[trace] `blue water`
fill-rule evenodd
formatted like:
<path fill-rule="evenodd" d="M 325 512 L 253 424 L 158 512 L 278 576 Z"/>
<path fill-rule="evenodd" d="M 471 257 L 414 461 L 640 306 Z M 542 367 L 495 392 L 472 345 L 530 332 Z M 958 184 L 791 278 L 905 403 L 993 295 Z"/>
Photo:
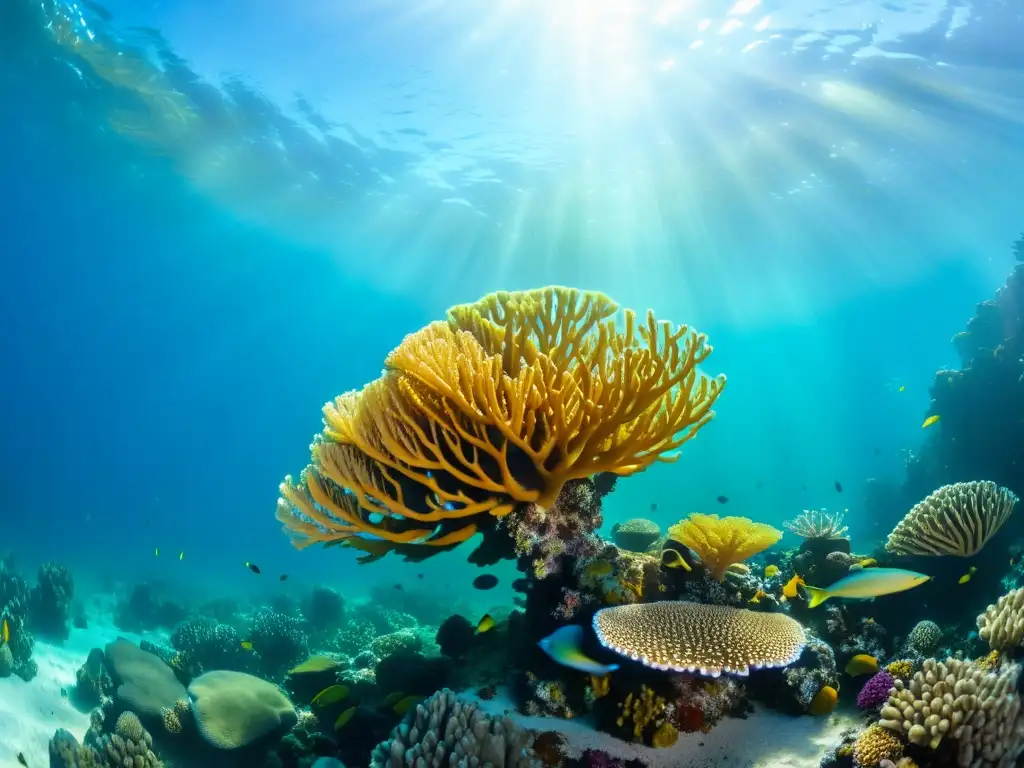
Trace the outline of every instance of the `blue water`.
<path fill-rule="evenodd" d="M 744 514 L 776 525 L 806 508 L 846 509 L 854 540 L 864 550 L 889 529 L 863 517 L 865 480 L 903 481 L 903 450 L 919 448 L 933 371 L 959 362 L 949 340 L 1006 276 L 1020 229 L 1024 173 L 1024 18 L 1011 2 L 748 2 L 543 2 L 539 0 L 268 3 L 234 0 L 88 5 L 6 0 L 0 13 L 0 175 L 7 190 L 0 211 L 3 263 L 0 489 L 3 494 L 0 546 L 28 567 L 42 559 L 66 562 L 80 579 L 158 579 L 213 590 L 284 588 L 267 579 L 256 586 L 244 563 L 361 592 L 370 583 L 407 582 L 424 571 L 426 586 L 462 591 L 475 573 L 460 549 L 424 564 L 357 567 L 351 551 L 293 551 L 273 515 L 279 481 L 304 466 L 324 401 L 375 378 L 389 349 L 449 307 L 495 290 L 564 284 L 607 292 L 622 304 L 699 328 L 716 346 L 706 368 L 730 378 L 715 421 L 684 449 L 681 460 L 624 481 L 606 503 L 606 525 L 642 514 L 668 525 L 692 510 Z"/>

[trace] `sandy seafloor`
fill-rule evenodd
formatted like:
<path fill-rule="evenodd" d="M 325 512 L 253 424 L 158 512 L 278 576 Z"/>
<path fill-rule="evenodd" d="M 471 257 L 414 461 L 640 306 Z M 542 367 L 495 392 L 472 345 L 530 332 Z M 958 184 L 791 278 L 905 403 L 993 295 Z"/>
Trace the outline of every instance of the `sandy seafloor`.
<path fill-rule="evenodd" d="M 566 735 L 570 752 L 577 754 L 585 748 L 598 748 L 617 756 L 641 759 L 653 768 L 817 768 L 825 751 L 838 742 L 841 731 L 858 724 L 857 714 L 834 714 L 828 717 L 792 717 L 761 709 L 745 719 L 726 718 L 708 734 L 683 734 L 673 748 L 657 749 L 626 743 L 594 730 L 586 718 L 568 721 L 514 714 L 516 722 L 539 731 L 558 730 Z M 73 629 L 69 639 L 61 646 L 37 640 L 32 656 L 38 664 L 38 675 L 28 683 L 14 676 L 0 680 L 0 767 L 17 766 L 17 754 L 22 751 L 29 768 L 44 768 L 49 765 L 48 742 L 57 728 L 65 728 L 81 741 L 89 725 L 89 715 L 78 711 L 65 694 L 74 686 L 76 673 L 93 647 L 102 647 L 120 635 L 137 643 L 140 637 L 120 631 L 111 625 L 94 624 L 85 630 Z M 501 694 L 492 700 L 479 702 L 484 710 L 493 713 L 514 712 L 514 705 Z M 166 639 L 155 635 L 151 639 L 161 641 Z"/>

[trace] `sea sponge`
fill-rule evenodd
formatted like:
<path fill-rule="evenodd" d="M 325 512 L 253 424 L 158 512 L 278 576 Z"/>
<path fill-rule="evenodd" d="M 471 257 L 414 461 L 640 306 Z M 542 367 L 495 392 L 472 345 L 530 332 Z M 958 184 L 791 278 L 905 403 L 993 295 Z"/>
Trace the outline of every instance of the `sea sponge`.
<path fill-rule="evenodd" d="M 943 486 L 912 508 L 887 538 L 886 551 L 900 555 L 946 555 L 969 556 L 978 552 L 1009 518 L 1019 498 L 1011 491 L 992 482 L 972 481 Z"/>
<path fill-rule="evenodd" d="M 660 538 L 661 530 L 658 524 L 650 520 L 642 518 L 633 518 L 621 524 L 616 524 L 611 531 L 613 541 L 620 548 L 634 552 L 644 552 Z"/>
<path fill-rule="evenodd" d="M 186 697 L 186 690 L 177 679 L 172 669 L 159 657 L 140 648 L 124 638 L 119 638 L 106 646 L 104 652 L 107 667 L 117 688 L 116 696 L 123 706 L 142 717 L 157 720 L 162 718 L 161 712 L 166 707 L 173 707 L 176 700 Z"/>
<path fill-rule="evenodd" d="M 929 655 L 937 649 L 942 637 L 942 629 L 935 622 L 928 620 L 921 620 L 911 629 L 906 641 L 909 648 L 925 656 Z"/>
<path fill-rule="evenodd" d="M 594 615 L 593 624 L 598 640 L 606 647 L 652 668 L 670 671 L 693 672 L 716 677 L 723 672 L 745 675 L 752 669 L 787 666 L 799 658 L 807 642 L 806 632 L 800 624 L 785 614 L 752 611 L 724 606 L 671 601 L 652 603 L 630 604 L 601 609 Z"/>
<path fill-rule="evenodd" d="M 900 738 L 892 731 L 875 724 L 864 730 L 858 737 L 855 743 L 853 753 L 855 764 L 863 768 L 873 768 L 879 765 L 883 760 L 896 761 L 902 756 L 904 745 Z"/>
<path fill-rule="evenodd" d="M 193 714 L 198 731 L 207 742 L 217 748 L 228 750 L 244 747 L 274 732 L 283 732 L 295 725 L 298 719 L 293 705 L 279 688 L 269 682 L 245 673 L 222 670 L 216 670 L 204 674 L 192 681 L 188 689 Z"/>
<path fill-rule="evenodd" d="M 722 582 L 729 568 L 772 546 L 782 538 L 782 532 L 769 525 L 755 522 L 745 517 L 719 517 L 713 514 L 693 514 L 669 528 L 669 536 L 674 540 L 688 547 L 698 555 L 708 570 L 717 581 Z"/>
<path fill-rule="evenodd" d="M 1021 646 L 1024 641 L 1024 588 L 1017 588 L 1000 597 L 994 605 L 989 605 L 985 612 L 976 618 L 980 637 L 987 641 L 991 649 L 999 650 Z"/>
<path fill-rule="evenodd" d="M 340 541 L 378 557 L 389 549 L 431 548 L 436 552 L 471 538 L 483 521 L 506 515 L 523 502 L 550 508 L 567 481 L 606 472 L 630 476 L 657 461 L 674 461 L 672 453 L 713 417 L 711 408 L 725 384 L 725 377 L 709 378 L 697 369 L 712 351 L 703 335 L 656 321 L 651 312 L 644 323 L 627 310 L 616 324 L 617 304 L 600 293 L 551 286 L 532 291 L 493 293 L 476 303 L 450 308 L 447 318 L 410 335 L 388 356 L 383 376 L 357 392 L 346 393 L 324 407 L 324 432 L 313 441 L 311 462 L 297 482 L 288 477 L 282 485 L 277 515 L 297 547 Z"/>
<path fill-rule="evenodd" d="M 1020 668 L 1016 665 L 1008 666 L 998 673 L 985 671 L 973 662 L 949 658 L 945 663 L 930 658 L 908 683 L 897 680 L 881 713 L 880 726 L 904 734 L 911 743 L 935 749 L 947 735 L 957 741 L 959 766 L 996 766 L 1009 768 L 1024 750 L 1024 720 L 1021 713 L 1021 700 L 1016 688 Z"/>

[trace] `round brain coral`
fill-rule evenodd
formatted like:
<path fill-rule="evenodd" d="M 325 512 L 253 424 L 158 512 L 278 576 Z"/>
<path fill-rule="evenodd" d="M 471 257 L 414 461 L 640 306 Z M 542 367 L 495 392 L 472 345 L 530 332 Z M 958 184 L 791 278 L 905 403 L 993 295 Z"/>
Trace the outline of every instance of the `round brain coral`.
<path fill-rule="evenodd" d="M 207 672 L 191 682 L 188 691 L 192 704 L 192 709 L 197 728 L 204 739 L 214 747 L 229 750 L 244 747 L 274 732 L 287 730 L 297 723 L 297 716 L 293 706 L 286 696 L 273 684 L 248 674 L 223 670 Z"/>
<path fill-rule="evenodd" d="M 805 630 L 799 623 L 784 614 L 759 612 L 722 606 L 683 602 L 667 602 L 621 605 L 600 610 L 594 616 L 593 625 L 599 641 L 608 648 L 652 668 L 670 671 L 695 672 L 716 677 L 724 672 L 745 675 L 752 669 L 787 666 L 799 658 L 807 642 Z"/>

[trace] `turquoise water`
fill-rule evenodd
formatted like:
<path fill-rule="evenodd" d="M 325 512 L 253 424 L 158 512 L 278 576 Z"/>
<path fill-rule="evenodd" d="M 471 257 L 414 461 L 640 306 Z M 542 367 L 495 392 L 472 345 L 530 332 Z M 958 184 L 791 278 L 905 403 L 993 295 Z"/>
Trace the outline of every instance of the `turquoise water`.
<path fill-rule="evenodd" d="M 743 515 L 778 526 L 804 509 L 845 510 L 856 550 L 876 547 L 918 496 L 904 491 L 906 451 L 921 451 L 934 371 L 961 364 L 950 340 L 1006 279 L 1024 220 L 1024 17 L 1010 2 L 922 2 L 536 0 L 270 3 L 233 0 L 81 3 L 6 0 L 0 15 L 0 171 L 7 190 L 1 212 L 4 299 L 0 304 L 4 439 L 0 447 L 1 545 L 28 574 L 46 560 L 68 565 L 83 595 L 150 581 L 197 600 L 227 593 L 265 600 L 324 582 L 353 597 L 398 585 L 452 602 L 471 617 L 512 600 L 513 563 L 497 564 L 498 589 L 476 592 L 463 548 L 421 563 L 357 564 L 350 549 L 294 551 L 273 515 L 280 481 L 305 466 L 323 402 L 372 380 L 403 336 L 490 292 L 558 284 L 605 292 L 621 304 L 706 332 L 715 349 L 704 367 L 729 378 L 715 418 L 673 463 L 621 481 L 605 502 L 603 532 L 632 517 L 648 517 L 666 527 L 693 511 Z M 868 487 L 894 488 L 888 510 L 869 507 Z"/>

